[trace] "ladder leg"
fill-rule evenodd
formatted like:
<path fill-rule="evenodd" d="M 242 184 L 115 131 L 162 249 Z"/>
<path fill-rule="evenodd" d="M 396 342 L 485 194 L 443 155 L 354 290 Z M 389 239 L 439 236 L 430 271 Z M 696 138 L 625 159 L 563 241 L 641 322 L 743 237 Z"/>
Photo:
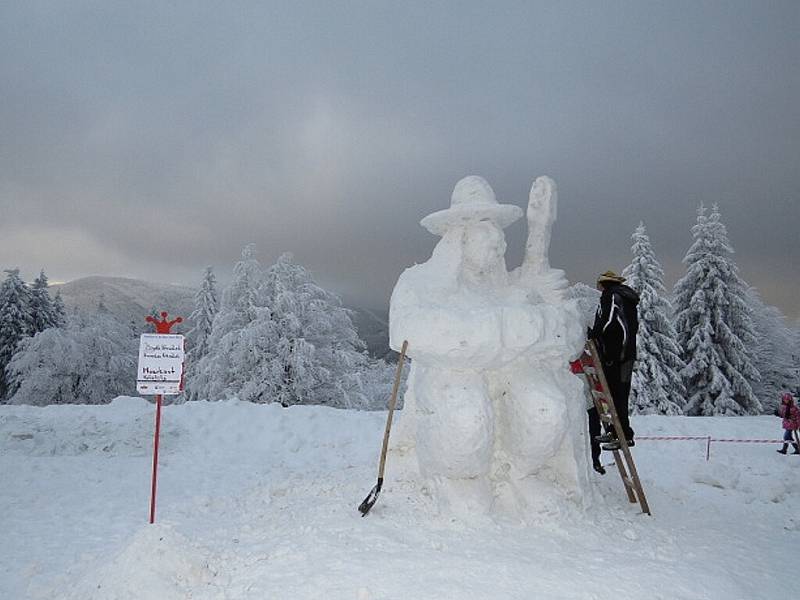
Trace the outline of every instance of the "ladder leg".
<path fill-rule="evenodd" d="M 639 503 L 644 513 L 650 515 L 651 513 L 628 444 L 627 440 L 616 410 L 595 344 L 593 340 L 588 340 L 587 344 L 596 373 L 603 394 L 607 400 L 606 404 L 613 423 L 622 452 L 630 474 L 630 482 L 638 497 Z M 622 464 L 617 455 L 617 451 L 614 452 L 618 468 Z M 628 482 L 626 482 L 626 491 L 631 495 Z"/>
<path fill-rule="evenodd" d="M 631 480 L 629 477 L 623 461 L 619 454 L 619 451 L 612 451 L 617 469 L 621 477 L 630 503 L 637 503 L 637 497 L 631 484 Z"/>

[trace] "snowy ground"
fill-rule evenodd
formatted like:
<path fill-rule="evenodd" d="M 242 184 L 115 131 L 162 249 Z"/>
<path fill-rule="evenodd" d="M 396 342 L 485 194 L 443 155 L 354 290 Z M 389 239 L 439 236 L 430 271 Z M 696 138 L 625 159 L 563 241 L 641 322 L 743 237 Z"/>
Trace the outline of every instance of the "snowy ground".
<path fill-rule="evenodd" d="M 122 397 L 109 406 L 0 407 L 0 533 L 0 598 L 135 599 L 139 600 L 272 598 L 374 600 L 405 599 L 698 599 L 752 600 L 785 597 L 800 543 L 800 456 L 780 456 L 773 445 L 715 444 L 710 462 L 705 461 L 705 442 L 639 442 L 634 452 L 654 516 L 646 517 L 627 501 L 616 472 L 594 477 L 599 497 L 592 514 L 525 525 L 505 521 L 457 522 L 432 514 L 431 503 L 397 461 L 387 464 L 387 486 L 371 514 L 362 519 L 355 508 L 374 484 L 385 413 L 359 413 L 320 408 L 259 406 L 243 403 L 192 403 L 164 408 L 157 525 L 147 525 L 154 408 L 142 400 Z M 775 439 L 781 434 L 778 418 L 714 418 L 646 417 L 633 419 L 638 435 L 682 434 Z"/>

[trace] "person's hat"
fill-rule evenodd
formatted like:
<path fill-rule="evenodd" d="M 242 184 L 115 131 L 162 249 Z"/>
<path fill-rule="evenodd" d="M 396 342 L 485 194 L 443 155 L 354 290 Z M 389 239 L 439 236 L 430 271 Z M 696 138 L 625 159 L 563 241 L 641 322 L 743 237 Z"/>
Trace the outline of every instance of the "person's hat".
<path fill-rule="evenodd" d="M 616 283 L 623 283 L 627 279 L 623 277 L 616 274 L 615 272 L 608 270 L 600 275 L 597 280 L 597 283 L 611 282 Z"/>
<path fill-rule="evenodd" d="M 420 224 L 433 234 L 442 236 L 451 227 L 457 225 L 464 225 L 489 219 L 501 228 L 505 228 L 522 216 L 522 209 L 515 205 L 499 204 L 491 187 L 486 180 L 478 176 L 469 176 L 462 179 L 456 184 L 451 197 L 451 207 L 431 214 L 421 220 Z"/>

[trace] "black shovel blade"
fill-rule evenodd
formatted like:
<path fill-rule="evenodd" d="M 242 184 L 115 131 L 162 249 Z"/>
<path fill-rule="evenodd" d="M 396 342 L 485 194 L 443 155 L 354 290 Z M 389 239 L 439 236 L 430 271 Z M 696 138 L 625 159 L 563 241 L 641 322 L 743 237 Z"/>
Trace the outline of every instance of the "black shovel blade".
<path fill-rule="evenodd" d="M 378 482 L 372 489 L 368 495 L 362 502 L 357 509 L 362 513 L 362 517 L 367 515 L 367 514 L 376 502 L 380 493 L 382 486 L 382 479 L 379 479 Z"/>

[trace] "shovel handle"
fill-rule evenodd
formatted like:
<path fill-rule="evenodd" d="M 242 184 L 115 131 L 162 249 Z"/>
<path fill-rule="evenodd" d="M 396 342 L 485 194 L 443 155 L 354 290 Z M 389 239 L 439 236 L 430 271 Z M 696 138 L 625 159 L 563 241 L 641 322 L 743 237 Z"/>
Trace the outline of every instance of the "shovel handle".
<path fill-rule="evenodd" d="M 389 408 L 383 441 L 379 467 L 379 480 L 383 480 L 390 431 L 398 392 L 400 384 L 405 356 L 407 350 L 408 342 L 404 340 L 401 350 L 396 371 L 395 379 L 389 403 Z"/>

